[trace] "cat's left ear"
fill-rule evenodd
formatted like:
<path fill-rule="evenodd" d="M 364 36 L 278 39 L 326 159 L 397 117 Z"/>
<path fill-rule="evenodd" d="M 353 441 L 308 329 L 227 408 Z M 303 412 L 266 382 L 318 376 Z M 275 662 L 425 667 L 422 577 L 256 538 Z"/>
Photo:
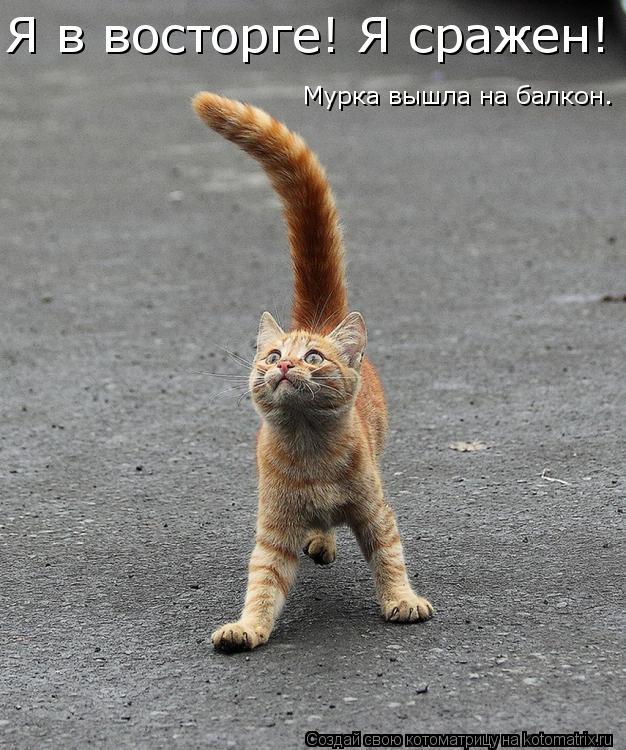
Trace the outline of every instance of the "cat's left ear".
<path fill-rule="evenodd" d="M 284 331 L 269 312 L 265 311 L 261 316 L 257 338 L 257 351 L 261 351 L 263 349 L 272 341 L 284 335 Z"/>
<path fill-rule="evenodd" d="M 358 312 L 352 312 L 329 334 L 329 338 L 333 340 L 338 346 L 343 358 L 349 366 L 355 369 L 360 369 L 361 364 L 367 342 L 367 334 L 365 322 L 362 315 Z"/>

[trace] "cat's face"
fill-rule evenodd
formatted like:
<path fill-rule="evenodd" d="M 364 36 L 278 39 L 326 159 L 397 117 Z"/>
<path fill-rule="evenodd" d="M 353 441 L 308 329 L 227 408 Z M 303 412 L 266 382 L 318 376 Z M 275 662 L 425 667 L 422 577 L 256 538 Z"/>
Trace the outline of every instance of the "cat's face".
<path fill-rule="evenodd" d="M 358 313 L 352 313 L 329 334 L 324 335 L 302 331 L 284 332 L 269 313 L 264 313 L 261 320 L 257 342 L 257 351 L 250 379 L 252 398 L 256 408 L 265 417 L 280 416 L 297 410 L 301 412 L 312 411 L 336 410 L 353 402 L 357 394 L 360 383 L 360 367 L 366 343 L 366 330 L 362 316 Z"/>

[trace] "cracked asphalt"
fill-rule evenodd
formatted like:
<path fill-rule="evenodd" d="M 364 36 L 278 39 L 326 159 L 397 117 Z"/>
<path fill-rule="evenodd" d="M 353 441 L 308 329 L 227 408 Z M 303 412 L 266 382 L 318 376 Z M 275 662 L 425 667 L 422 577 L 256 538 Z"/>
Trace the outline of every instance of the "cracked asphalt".
<path fill-rule="evenodd" d="M 371 1 L 331 6 L 337 18 L 336 55 L 265 54 L 246 67 L 234 56 L 103 55 L 101 37 L 105 24 L 325 23 L 330 3 L 134 1 L 111 9 L 93 1 L 7 2 L 0 10 L 4 47 L 10 18 L 30 12 L 37 16 L 40 44 L 36 55 L 3 56 L 0 77 L 0 138 L 3 170 L 0 207 L 0 745 L 9 748 L 301 748 L 306 731 L 440 732 L 599 731 L 614 733 L 616 747 L 624 747 L 624 583 L 626 276 L 624 62 L 622 42 L 609 30 L 604 55 L 456 55 L 444 65 L 409 51 L 405 32 L 417 23 L 586 24 L 588 11 L 565 4 L 422 2 L 390 2 L 391 54 L 358 56 L 360 19 L 384 12 Z M 223 348 L 249 358 L 260 311 L 288 314 L 291 284 L 280 207 L 254 163 L 194 120 L 188 98 L 205 87 L 255 102 L 301 132 L 327 166 L 344 222 L 353 305 L 368 320 L 371 356 L 381 371 L 389 401 L 391 428 L 383 466 L 387 493 L 398 517 L 411 579 L 438 610 L 432 622 L 407 627 L 384 624 L 378 613 L 370 574 L 348 532 L 340 533 L 338 561 L 323 571 L 304 558 L 296 585 L 269 645 L 250 654 L 219 656 L 207 644 L 212 628 L 236 616 L 242 600 L 255 516 L 254 439 L 257 421 L 250 404 L 207 374 L 240 372 Z M 526 83 L 607 90 L 612 107 L 354 107 L 341 112 L 304 106 L 304 85 L 337 89 L 506 88 Z M 83 24 L 88 48 L 80 57 L 58 55 L 55 35 L 58 24 Z M 481 441 L 483 449 L 464 453 L 449 448 L 456 441 Z"/>

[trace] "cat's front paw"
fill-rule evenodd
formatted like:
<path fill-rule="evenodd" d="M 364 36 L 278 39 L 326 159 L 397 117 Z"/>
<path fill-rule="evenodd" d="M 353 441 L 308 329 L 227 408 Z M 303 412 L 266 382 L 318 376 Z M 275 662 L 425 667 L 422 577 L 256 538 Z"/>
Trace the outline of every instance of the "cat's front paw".
<path fill-rule="evenodd" d="M 382 612 L 384 619 L 390 622 L 401 623 L 424 621 L 431 618 L 434 611 L 432 606 L 428 600 L 422 597 L 418 596 L 411 591 L 399 598 L 387 600 L 382 604 Z"/>
<path fill-rule="evenodd" d="M 312 537 L 305 546 L 303 551 L 318 565 L 328 565 L 334 562 L 336 558 L 336 544 L 334 535 L 328 534 L 319 534 Z"/>
<path fill-rule="evenodd" d="M 251 650 L 267 642 L 268 634 L 263 628 L 248 623 L 234 622 L 225 625 L 217 629 L 211 636 L 211 640 L 215 649 L 224 652 L 234 652 L 238 651 Z"/>

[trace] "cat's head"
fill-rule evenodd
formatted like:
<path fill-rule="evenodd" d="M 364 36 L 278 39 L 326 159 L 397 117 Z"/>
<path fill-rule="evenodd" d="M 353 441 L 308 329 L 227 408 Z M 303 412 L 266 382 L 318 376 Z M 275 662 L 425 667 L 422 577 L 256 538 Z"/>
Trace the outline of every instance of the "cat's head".
<path fill-rule="evenodd" d="M 360 387 L 360 370 L 367 339 L 365 323 L 359 312 L 350 313 L 333 331 L 324 335 L 301 330 L 285 332 L 269 312 L 264 312 L 261 318 L 257 340 L 257 349 L 250 378 L 250 385 L 253 401 L 257 410 L 267 419 L 280 418 L 295 412 L 309 412 L 340 411 L 353 403 Z"/>

